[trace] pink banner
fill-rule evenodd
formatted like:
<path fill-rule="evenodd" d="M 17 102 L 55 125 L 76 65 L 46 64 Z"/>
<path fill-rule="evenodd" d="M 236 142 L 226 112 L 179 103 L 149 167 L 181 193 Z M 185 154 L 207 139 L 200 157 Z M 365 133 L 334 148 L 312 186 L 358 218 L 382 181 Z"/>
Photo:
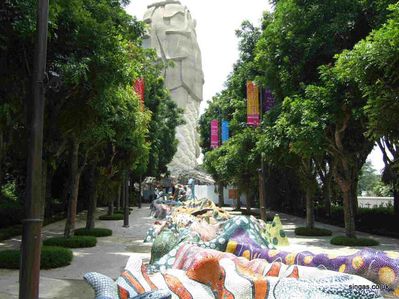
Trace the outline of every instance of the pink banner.
<path fill-rule="evenodd" d="M 212 120 L 211 123 L 211 148 L 218 148 L 219 146 L 219 125 L 218 120 Z"/>
<path fill-rule="evenodd" d="M 250 125 L 255 126 L 259 126 L 260 124 L 260 116 L 258 114 L 254 114 L 252 115 L 247 115 L 247 124 Z"/>

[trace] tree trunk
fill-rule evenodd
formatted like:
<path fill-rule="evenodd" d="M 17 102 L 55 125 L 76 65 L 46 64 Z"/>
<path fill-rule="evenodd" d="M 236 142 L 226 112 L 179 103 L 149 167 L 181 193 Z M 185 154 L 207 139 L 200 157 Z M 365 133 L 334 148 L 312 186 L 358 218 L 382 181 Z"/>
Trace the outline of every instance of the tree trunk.
<path fill-rule="evenodd" d="M 399 219 L 399 194 L 398 187 L 399 183 L 396 181 L 395 180 L 393 184 L 393 188 L 394 206 L 394 214 L 397 219 Z"/>
<path fill-rule="evenodd" d="M 314 206 L 313 193 L 311 187 L 308 185 L 306 189 L 306 227 L 312 229 L 314 228 Z"/>
<path fill-rule="evenodd" d="M 50 217 L 53 216 L 52 203 L 52 184 L 55 172 L 55 170 L 49 165 L 47 165 L 46 188 L 45 186 L 45 209 L 46 213 L 45 214 Z"/>
<path fill-rule="evenodd" d="M 218 205 L 221 209 L 224 205 L 224 185 L 222 183 L 218 183 Z"/>
<path fill-rule="evenodd" d="M 352 198 L 352 194 L 350 190 L 345 190 L 347 191 L 343 191 L 343 196 L 344 212 L 345 228 L 346 236 L 350 238 L 354 238 L 356 237 L 355 228 L 355 218 L 353 209 Z"/>
<path fill-rule="evenodd" d="M 251 212 L 251 208 L 253 204 L 252 205 L 254 193 L 251 191 L 247 190 L 246 193 L 246 207 L 247 213 L 250 213 Z"/>
<path fill-rule="evenodd" d="M 123 184 L 123 188 L 124 206 L 124 223 L 123 227 L 127 228 L 128 226 L 129 228 L 129 202 L 129 188 L 128 184 L 129 178 L 127 174 L 124 175 Z"/>
<path fill-rule="evenodd" d="M 323 187 L 323 195 L 324 203 L 325 213 L 328 218 L 331 216 L 331 197 L 332 175 L 332 171 L 330 170 L 326 177 L 325 184 Z"/>
<path fill-rule="evenodd" d="M 91 229 L 95 228 L 95 213 L 97 206 L 97 195 L 96 178 L 97 180 L 96 173 L 96 163 L 93 163 L 90 168 L 89 173 L 89 202 L 87 215 L 86 222 L 86 229 Z"/>
<path fill-rule="evenodd" d="M 0 185 L 2 184 L 3 178 L 3 166 L 4 148 L 4 135 L 3 131 L 0 131 Z"/>
<path fill-rule="evenodd" d="M 71 176 L 70 193 L 68 203 L 68 209 L 67 216 L 64 233 L 64 237 L 70 237 L 73 232 L 75 228 L 77 211 L 77 204 L 79 188 L 80 178 L 81 172 L 78 166 L 79 143 L 74 141 L 72 150 L 71 159 Z"/>
<path fill-rule="evenodd" d="M 241 210 L 241 203 L 240 199 L 241 195 L 241 192 L 240 189 L 237 196 L 239 197 L 236 199 L 237 201 L 236 209 L 238 210 Z"/>
<path fill-rule="evenodd" d="M 116 208 L 118 212 L 121 211 L 121 187 L 119 184 L 118 191 L 116 201 Z"/>
<path fill-rule="evenodd" d="M 111 200 L 108 204 L 108 210 L 107 214 L 110 216 L 114 214 L 114 202 L 112 201 Z"/>
<path fill-rule="evenodd" d="M 142 201 L 142 178 L 140 175 L 139 182 L 139 186 L 138 201 L 138 208 L 141 209 Z"/>
<path fill-rule="evenodd" d="M 356 237 L 354 205 L 352 202 L 353 198 L 352 176 L 348 166 L 348 161 L 342 159 L 341 164 L 342 162 L 343 169 L 339 170 L 338 167 L 335 170 L 335 174 L 336 180 L 342 192 L 343 198 L 344 217 L 345 227 L 345 232 L 347 237 L 354 238 Z"/>
<path fill-rule="evenodd" d="M 351 188 L 351 199 L 352 209 L 354 217 L 354 219 L 356 219 L 358 208 L 358 195 L 357 193 L 358 181 L 359 174 L 360 168 L 359 171 L 356 169 L 352 169 Z"/>
<path fill-rule="evenodd" d="M 46 160 L 44 158 L 42 161 L 42 201 L 43 202 L 42 209 L 42 214 L 41 218 L 44 219 L 46 206 L 47 205 L 46 200 L 47 183 L 48 169 L 48 164 Z"/>
<path fill-rule="evenodd" d="M 265 155 L 263 152 L 261 155 L 261 167 L 258 171 L 258 175 L 259 193 L 258 191 L 259 197 L 259 202 L 260 214 L 261 220 L 265 221 L 266 222 L 267 221 L 266 204 L 266 171 L 264 163 L 264 159 Z"/>

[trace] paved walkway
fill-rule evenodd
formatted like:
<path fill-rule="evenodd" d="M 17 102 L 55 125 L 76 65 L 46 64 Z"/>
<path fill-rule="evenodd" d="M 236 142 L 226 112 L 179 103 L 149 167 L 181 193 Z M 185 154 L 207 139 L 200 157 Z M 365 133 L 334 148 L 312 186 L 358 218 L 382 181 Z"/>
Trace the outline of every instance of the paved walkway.
<path fill-rule="evenodd" d="M 96 247 L 84 249 L 74 249 L 74 260 L 70 266 L 58 269 L 41 271 L 40 298 L 45 299 L 55 298 L 60 299 L 94 299 L 94 293 L 88 285 L 82 280 L 82 276 L 87 272 L 93 271 L 102 273 L 114 278 L 120 274 L 130 255 L 136 255 L 142 257 L 145 261 L 149 261 L 151 245 L 142 243 L 148 229 L 154 221 L 150 214 L 149 206 L 145 204 L 141 210 L 135 208 L 130 215 L 130 228 L 122 228 L 122 221 L 97 221 L 96 226 L 109 228 L 113 230 L 113 236 L 99 239 Z M 279 249 L 289 251 L 300 251 L 307 250 L 316 253 L 322 252 L 340 254 L 351 254 L 361 248 L 345 247 L 330 245 L 329 241 L 331 237 L 296 237 L 294 231 L 295 227 L 304 226 L 305 219 L 280 213 L 280 217 L 289 239 L 290 245 Z M 18 271 L 0 269 L 0 299 L 11 299 L 18 298 Z M 393 251 L 399 255 L 399 240 L 390 238 L 361 233 L 358 235 L 377 239 L 381 244 L 373 248 L 380 250 Z M 42 233 L 47 236 L 62 235 L 64 224 L 64 220 L 45 227 Z M 7 248 L 18 248 L 20 244 L 20 238 L 15 238 L 10 240 L 0 243 L 0 250 Z M 344 234 L 344 228 L 319 223 L 315 226 L 332 230 L 334 235 Z M 84 227 L 85 213 L 79 215 L 77 227 Z M 106 210 L 100 210 L 98 214 L 104 214 Z M 233 212 L 233 214 L 240 214 L 240 212 Z"/>
<path fill-rule="evenodd" d="M 331 237 L 318 237 L 296 236 L 294 231 L 296 227 L 305 226 L 305 219 L 298 217 L 282 213 L 279 213 L 283 225 L 289 239 L 290 246 L 285 248 L 281 247 L 282 250 L 286 250 L 302 251 L 307 250 L 316 253 L 324 252 L 329 253 L 337 253 L 340 255 L 351 254 L 364 247 L 339 246 L 331 245 L 330 242 Z M 393 251 L 399 254 L 399 239 L 384 237 L 361 232 L 357 232 L 357 237 L 365 237 L 374 239 L 380 242 L 380 245 L 371 247 L 377 250 L 388 251 Z M 345 235 L 345 231 L 344 228 L 317 222 L 315 224 L 316 227 L 329 229 L 333 232 L 333 236 L 340 235 Z"/>
<path fill-rule="evenodd" d="M 147 230 L 153 222 L 148 205 L 144 205 L 142 209 L 134 208 L 129 218 L 130 224 L 129 228 L 122 228 L 122 221 L 101 221 L 97 220 L 96 227 L 103 227 L 113 229 L 113 235 L 105 238 L 98 238 L 97 246 L 92 248 L 73 249 L 74 254 L 74 258 L 71 265 L 62 268 L 41 271 L 40 292 L 40 298 L 45 299 L 55 298 L 60 299 L 94 299 L 94 293 L 90 287 L 81 279 L 86 272 L 99 272 L 109 276 L 115 279 L 121 273 L 130 255 L 136 255 L 142 257 L 145 261 L 149 261 L 151 245 L 143 243 Z M 8 270 L 0 269 L 0 299 L 11 299 L 18 298 L 18 279 L 19 271 L 15 270 Z M 60 221 L 44 227 L 43 234 L 47 236 L 51 236 L 62 235 L 65 221 Z M 20 244 L 20 237 L 5 241 L 0 242 L 0 250 L 8 248 L 18 248 Z M 85 224 L 85 213 L 81 213 L 78 217 L 77 227 L 83 227 Z M 98 211 L 99 215 L 106 213 L 104 209 Z"/>

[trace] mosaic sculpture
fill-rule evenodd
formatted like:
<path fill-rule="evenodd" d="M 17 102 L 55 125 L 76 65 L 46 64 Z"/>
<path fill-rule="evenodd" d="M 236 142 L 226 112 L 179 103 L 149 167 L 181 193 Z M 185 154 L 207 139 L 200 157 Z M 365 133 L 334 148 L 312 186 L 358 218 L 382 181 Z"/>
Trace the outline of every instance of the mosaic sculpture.
<path fill-rule="evenodd" d="M 242 256 L 248 259 L 264 259 L 269 262 L 279 261 L 288 265 L 299 265 L 318 268 L 322 268 L 343 273 L 353 274 L 361 276 L 378 284 L 383 288 L 384 293 L 390 293 L 399 297 L 399 253 L 387 253 L 367 248 L 350 255 L 314 254 L 310 252 L 306 251 L 296 253 L 270 249 L 265 249 L 251 244 L 239 243 L 232 239 L 228 244 L 226 251 L 232 253 L 237 256 Z"/>
<path fill-rule="evenodd" d="M 243 299 L 274 298 L 279 299 L 294 298 L 318 298 L 323 299 L 332 298 L 336 299 L 341 298 L 381 298 L 379 290 L 375 288 L 374 284 L 361 277 L 324 270 L 313 269 L 310 271 L 297 266 L 297 270 L 291 269 L 279 277 L 259 274 L 234 262 L 234 260 L 227 258 L 218 258 L 210 255 L 196 260 L 187 271 L 178 269 L 170 269 L 150 275 L 148 275 L 140 259 L 130 257 L 125 270 L 115 282 L 104 276 L 100 276 L 96 273 L 89 273 L 85 275 L 85 279 L 95 290 L 97 294 L 107 294 L 95 299 L 120 299 L 137 298 L 142 294 L 157 291 L 166 296 L 170 293 L 172 298 L 213 299 Z M 108 291 L 103 290 L 104 286 L 101 281 L 107 279 Z M 353 285 L 361 285 L 365 288 L 353 288 Z M 292 272 L 288 277 L 284 274 Z"/>
<path fill-rule="evenodd" d="M 295 253 L 277 250 L 274 246 L 283 246 L 289 243 L 278 216 L 270 223 L 266 223 L 253 217 L 239 216 L 233 217 L 224 211 L 219 209 L 210 200 L 191 200 L 180 206 L 168 205 L 167 201 L 161 203 L 165 212 L 165 220 L 155 222 L 154 226 L 148 231 L 145 242 L 153 242 L 151 263 L 145 267 L 141 260 L 130 259 L 125 270 L 116 282 L 97 273 L 89 273 L 84 277 L 95 288 L 98 299 L 131 298 L 228 298 L 236 299 L 282 298 L 379 298 L 383 295 L 399 296 L 399 254 L 378 252 L 370 249 L 364 249 L 352 255 L 342 256 L 306 252 Z"/>

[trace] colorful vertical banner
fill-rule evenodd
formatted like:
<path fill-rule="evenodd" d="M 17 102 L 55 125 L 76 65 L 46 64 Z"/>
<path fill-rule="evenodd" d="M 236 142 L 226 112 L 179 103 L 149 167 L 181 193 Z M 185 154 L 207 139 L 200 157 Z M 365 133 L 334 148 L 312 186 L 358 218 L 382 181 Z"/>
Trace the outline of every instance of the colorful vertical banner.
<path fill-rule="evenodd" d="M 211 123 L 211 148 L 218 148 L 219 146 L 219 125 L 218 120 L 212 120 Z"/>
<path fill-rule="evenodd" d="M 145 86 L 144 79 L 142 78 L 138 79 L 134 82 L 134 90 L 139 97 L 141 105 L 141 108 L 144 109 L 145 93 Z"/>
<path fill-rule="evenodd" d="M 223 120 L 222 123 L 222 144 L 226 142 L 227 140 L 228 142 L 229 136 L 229 121 Z"/>
<path fill-rule="evenodd" d="M 267 88 L 263 90 L 263 112 L 265 112 L 265 113 L 271 110 L 275 104 L 275 100 L 270 89 Z"/>
<path fill-rule="evenodd" d="M 252 81 L 248 81 L 247 84 L 247 124 L 250 125 L 255 126 L 259 126 L 260 122 L 260 113 L 259 92 L 259 88 Z"/>

